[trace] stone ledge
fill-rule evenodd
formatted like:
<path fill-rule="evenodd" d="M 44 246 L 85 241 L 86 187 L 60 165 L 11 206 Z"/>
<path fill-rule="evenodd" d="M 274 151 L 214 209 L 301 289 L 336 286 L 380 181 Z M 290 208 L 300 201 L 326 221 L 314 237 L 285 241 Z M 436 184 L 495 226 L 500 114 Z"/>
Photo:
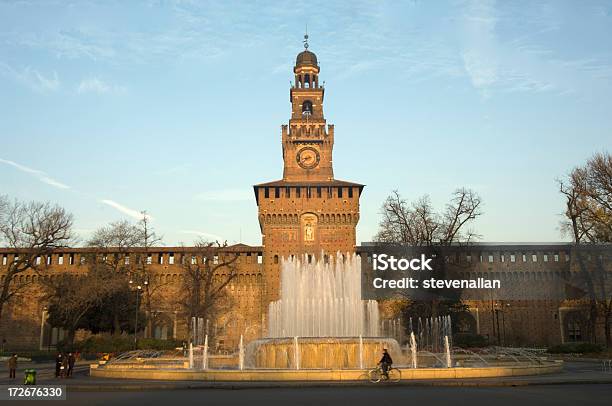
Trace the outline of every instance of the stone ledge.
<path fill-rule="evenodd" d="M 178 369 L 172 370 L 159 370 L 128 368 L 115 368 L 111 369 L 92 367 L 90 369 L 90 376 L 101 378 L 155 380 L 184 381 L 231 382 L 263 382 L 286 381 L 354 381 L 367 380 L 367 370 L 243 370 L 209 370 L 203 371 Z M 418 369 L 400 368 L 402 375 L 402 380 L 457 379 L 504 377 L 538 375 L 562 371 L 563 362 L 555 361 L 543 365 L 503 367 L 473 368 L 436 368 Z"/>

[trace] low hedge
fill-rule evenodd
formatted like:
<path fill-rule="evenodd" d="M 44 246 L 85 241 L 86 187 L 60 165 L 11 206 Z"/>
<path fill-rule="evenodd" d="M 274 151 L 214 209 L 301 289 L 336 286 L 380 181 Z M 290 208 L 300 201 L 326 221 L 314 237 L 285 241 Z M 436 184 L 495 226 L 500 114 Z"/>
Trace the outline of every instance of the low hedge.
<path fill-rule="evenodd" d="M 600 353 L 604 348 L 600 345 L 591 343 L 569 343 L 553 346 L 547 349 L 548 353 L 558 354 L 579 353 Z"/>
<path fill-rule="evenodd" d="M 10 356 L 15 353 L 20 357 L 26 358 L 30 358 L 34 362 L 49 362 L 55 360 L 56 353 L 52 351 L 50 353 L 49 351 L 27 350 L 21 351 L 18 350 L 14 351 L 6 351 L 0 354 L 2 356 Z"/>
<path fill-rule="evenodd" d="M 6 351 L 0 354 L 0 356 L 10 356 L 14 353 L 18 354 L 19 357 L 23 358 L 27 358 L 31 359 L 35 363 L 43 363 L 54 362 L 56 357 L 59 350 L 43 350 L 41 351 L 37 350 L 31 351 L 26 350 L 22 351 Z M 80 359 L 87 360 L 95 360 L 97 357 L 95 353 L 80 353 Z"/>
<path fill-rule="evenodd" d="M 123 336 L 92 336 L 85 340 L 76 342 L 71 345 L 62 343 L 57 347 L 64 352 L 71 351 L 77 351 L 81 353 L 117 353 L 129 351 L 135 349 L 133 337 Z M 137 349 L 170 350 L 182 345 L 182 341 L 170 340 L 162 340 L 150 338 L 139 339 L 137 343 Z"/>
<path fill-rule="evenodd" d="M 464 348 L 479 348 L 488 346 L 488 341 L 486 337 L 481 335 L 475 334 L 460 333 L 453 336 L 453 346 Z"/>

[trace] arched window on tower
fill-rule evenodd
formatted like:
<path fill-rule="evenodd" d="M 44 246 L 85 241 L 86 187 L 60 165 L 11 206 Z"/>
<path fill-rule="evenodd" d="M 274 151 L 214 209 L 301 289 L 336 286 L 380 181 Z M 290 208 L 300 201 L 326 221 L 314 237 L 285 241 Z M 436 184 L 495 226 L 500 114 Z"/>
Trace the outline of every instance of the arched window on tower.
<path fill-rule="evenodd" d="M 309 85 L 311 84 L 310 81 L 310 76 L 311 75 L 307 74 L 305 76 L 304 82 L 305 86 L 303 87 L 308 88 L 312 87 Z"/>
<path fill-rule="evenodd" d="M 313 105 L 311 101 L 307 100 L 303 102 L 302 107 L 302 114 L 305 115 L 312 115 L 313 113 Z"/>

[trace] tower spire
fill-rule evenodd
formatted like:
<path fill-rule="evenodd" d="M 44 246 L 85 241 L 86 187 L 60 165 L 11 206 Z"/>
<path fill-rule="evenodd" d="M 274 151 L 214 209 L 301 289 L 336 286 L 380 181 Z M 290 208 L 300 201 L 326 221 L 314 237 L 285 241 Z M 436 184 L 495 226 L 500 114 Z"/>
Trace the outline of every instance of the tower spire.
<path fill-rule="evenodd" d="M 308 42 L 308 38 L 309 38 L 307 29 L 307 25 L 306 23 L 306 28 L 303 42 L 304 44 L 304 48 L 307 50 L 309 46 Z"/>

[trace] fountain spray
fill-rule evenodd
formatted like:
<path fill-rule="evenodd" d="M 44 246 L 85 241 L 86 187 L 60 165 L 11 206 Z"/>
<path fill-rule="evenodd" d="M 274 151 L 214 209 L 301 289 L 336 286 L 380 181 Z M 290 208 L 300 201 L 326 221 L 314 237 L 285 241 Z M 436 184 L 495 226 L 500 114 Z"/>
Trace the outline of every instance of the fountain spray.
<path fill-rule="evenodd" d="M 203 356 L 202 365 L 202 369 L 205 370 L 207 369 L 208 355 L 208 335 L 206 335 L 205 338 L 203 350 Z"/>
<path fill-rule="evenodd" d="M 359 335 L 359 368 L 361 369 L 365 368 L 363 366 L 363 339 L 362 335 Z"/>
<path fill-rule="evenodd" d="M 239 369 L 242 370 L 244 369 L 244 352 L 243 335 L 240 336 L 239 349 Z"/>
<path fill-rule="evenodd" d="M 451 358 L 450 349 L 448 337 L 446 334 L 444 337 L 445 350 L 446 354 L 446 364 L 447 368 L 451 368 L 452 367 L 452 363 Z"/>
<path fill-rule="evenodd" d="M 189 344 L 189 368 L 192 369 L 194 368 L 194 364 L 193 349 L 193 344 L 191 341 Z"/>
<path fill-rule="evenodd" d="M 417 346 L 415 336 L 413 332 L 411 332 L 410 335 L 410 346 L 411 354 L 412 368 L 415 369 L 417 368 Z"/>
<path fill-rule="evenodd" d="M 300 369 L 300 355 L 299 350 L 298 337 L 296 336 L 294 336 L 294 359 L 295 369 L 298 370 Z"/>

